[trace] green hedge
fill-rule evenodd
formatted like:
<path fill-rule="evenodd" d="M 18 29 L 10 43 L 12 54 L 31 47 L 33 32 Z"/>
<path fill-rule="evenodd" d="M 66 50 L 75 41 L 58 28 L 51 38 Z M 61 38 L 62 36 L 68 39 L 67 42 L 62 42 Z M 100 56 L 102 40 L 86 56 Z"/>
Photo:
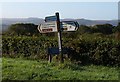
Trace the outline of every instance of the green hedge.
<path fill-rule="evenodd" d="M 103 38 L 99 37 L 91 39 L 86 39 L 83 37 L 79 37 L 75 39 L 69 38 L 64 38 L 62 42 L 63 43 L 63 47 L 65 47 L 69 48 L 68 54 L 71 60 L 75 60 L 77 63 L 77 61 L 81 61 L 81 64 L 91 64 L 102 65 L 115 65 L 119 66 L 120 64 L 120 42 L 116 40 L 107 38 Z M 36 59 L 47 59 L 47 55 L 46 50 L 47 48 L 52 46 L 53 47 L 58 47 L 57 38 L 41 37 L 27 37 L 23 36 L 19 37 L 15 36 L 13 37 L 3 37 L 2 40 L 2 50 L 3 56 L 12 57 L 24 57 Z"/>

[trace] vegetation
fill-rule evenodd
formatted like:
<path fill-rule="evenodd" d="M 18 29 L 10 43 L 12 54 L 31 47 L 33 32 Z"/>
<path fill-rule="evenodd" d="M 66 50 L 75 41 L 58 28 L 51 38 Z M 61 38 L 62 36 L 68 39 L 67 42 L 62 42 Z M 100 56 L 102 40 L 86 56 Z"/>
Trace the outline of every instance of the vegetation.
<path fill-rule="evenodd" d="M 10 36 L 11 35 L 23 35 L 30 36 L 36 34 L 38 34 L 39 33 L 37 29 L 37 25 L 32 24 L 30 23 L 26 24 L 22 23 L 18 23 L 16 24 L 12 24 L 9 28 L 7 32 L 5 34 Z"/>
<path fill-rule="evenodd" d="M 115 37 L 116 39 L 120 40 L 120 22 L 117 27 L 114 29 L 115 33 Z"/>
<path fill-rule="evenodd" d="M 69 49 L 68 54 L 71 60 L 74 61 L 81 61 L 83 65 L 84 64 L 88 64 L 90 63 L 100 65 L 113 65 L 120 66 L 120 47 L 120 41 L 115 40 L 108 38 L 102 38 L 101 36 L 97 37 L 99 36 L 94 37 L 96 36 L 85 35 L 81 35 L 75 39 L 69 38 L 63 38 L 63 47 L 67 48 Z M 35 59 L 47 59 L 47 54 L 46 49 L 49 47 L 57 47 L 58 43 L 57 42 L 57 38 L 41 37 L 27 37 L 23 36 L 21 37 L 15 36 L 13 37 L 3 37 L 2 40 L 3 38 L 2 43 L 3 41 L 2 53 L 7 55 L 3 55 L 3 56 L 12 57 L 25 57 Z M 87 58 L 87 62 L 86 60 Z"/>
<path fill-rule="evenodd" d="M 76 65 L 69 62 L 65 62 L 64 64 L 59 64 L 56 62 L 49 63 L 46 61 L 36 60 L 38 61 L 34 60 L 24 60 L 19 58 L 18 60 L 18 58 L 14 59 L 8 58 L 3 58 L 2 72 L 3 76 L 2 79 L 5 80 L 118 80 L 118 68 L 114 67 L 97 66 L 93 65 L 85 66 Z"/>
<path fill-rule="evenodd" d="M 72 79 L 87 80 L 117 80 L 118 78 L 120 63 L 120 24 L 119 22 L 118 26 L 113 26 L 109 24 L 98 25 L 90 26 L 81 25 L 77 32 L 62 32 L 62 38 L 63 48 L 65 48 L 68 50 L 66 54 L 64 54 L 64 60 L 65 60 L 64 64 L 59 64 L 59 55 L 52 55 L 53 59 L 52 58 L 53 62 L 49 64 L 46 60 L 48 59 L 47 50 L 48 47 L 58 47 L 57 38 L 56 33 L 54 33 L 40 34 L 37 29 L 37 25 L 31 24 L 15 24 L 11 25 L 8 31 L 4 33 L 4 35 L 2 38 L 2 47 L 3 65 L 2 70 L 3 68 L 3 79 L 5 80 L 10 79 L 8 80 L 13 79 L 19 80 L 19 79 L 23 80 L 27 79 L 28 80 L 46 80 L 44 79 L 51 80 L 56 80 L 63 79 L 68 80 Z"/>
<path fill-rule="evenodd" d="M 57 35 L 54 33 L 44 34 L 40 34 L 37 29 L 37 25 L 36 25 L 29 23 L 26 24 L 22 23 L 16 23 L 18 24 L 14 24 L 10 26 L 8 30 L 5 34 L 10 36 L 11 35 L 16 35 L 20 36 L 23 35 L 27 36 L 31 36 L 36 35 L 34 36 L 42 35 L 53 36 Z M 111 25 L 112 24 L 100 24 L 102 25 L 98 24 L 100 25 L 88 26 L 84 25 L 80 25 L 79 29 L 75 32 L 74 33 L 76 34 L 74 34 L 76 36 L 80 34 L 89 33 L 102 33 L 106 35 L 106 34 L 110 34 L 114 33 L 119 30 L 119 23 L 117 27 L 116 25 L 116 27 Z M 68 36 L 71 37 L 71 35 L 74 35 L 72 34 L 70 34 L 74 32 L 71 32 L 67 33 L 69 32 L 64 32 L 63 31 L 63 35 L 65 33 L 67 37 Z"/>

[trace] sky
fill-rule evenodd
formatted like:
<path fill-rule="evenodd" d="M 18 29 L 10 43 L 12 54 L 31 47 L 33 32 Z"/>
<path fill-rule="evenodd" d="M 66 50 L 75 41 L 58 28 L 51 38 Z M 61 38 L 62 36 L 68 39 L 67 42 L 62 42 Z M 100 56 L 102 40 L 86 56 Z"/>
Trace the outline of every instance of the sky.
<path fill-rule="evenodd" d="M 47 16 L 51 16 L 55 14 L 55 12 L 59 12 L 60 14 L 60 18 L 64 19 L 64 18 L 81 19 L 81 18 L 95 20 L 113 20 L 118 19 L 118 2 L 3 2 L 2 5 L 2 10 L 0 10 L 2 12 L 1 15 L 2 13 L 2 18 L 27 18 L 32 17 L 45 18 Z"/>
<path fill-rule="evenodd" d="M 118 4 L 118 19 L 120 22 L 120 1 Z"/>
<path fill-rule="evenodd" d="M 119 0 L 0 0 L 0 2 L 119 2 Z"/>

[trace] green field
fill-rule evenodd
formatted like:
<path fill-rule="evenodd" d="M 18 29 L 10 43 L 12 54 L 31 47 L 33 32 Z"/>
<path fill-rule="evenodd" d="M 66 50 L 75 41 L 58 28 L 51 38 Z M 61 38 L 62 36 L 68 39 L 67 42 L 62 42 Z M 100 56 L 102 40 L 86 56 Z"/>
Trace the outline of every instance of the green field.
<path fill-rule="evenodd" d="M 47 61 L 39 60 L 29 60 L 14 58 L 16 59 L 8 58 L 2 58 L 2 80 L 118 80 L 119 72 L 118 73 L 119 69 L 116 67 L 112 67 L 100 66 L 90 65 L 84 66 L 80 65 L 76 65 L 69 62 L 65 62 L 64 64 L 60 64 L 57 62 L 48 63 Z"/>

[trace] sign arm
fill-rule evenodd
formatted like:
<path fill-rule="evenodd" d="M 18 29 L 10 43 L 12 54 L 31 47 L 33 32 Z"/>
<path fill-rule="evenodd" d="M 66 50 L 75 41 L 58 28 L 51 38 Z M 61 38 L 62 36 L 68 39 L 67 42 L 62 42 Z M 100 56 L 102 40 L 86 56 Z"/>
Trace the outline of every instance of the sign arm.
<path fill-rule="evenodd" d="M 39 24 L 37 28 L 39 32 L 41 32 L 40 28 L 41 24 L 40 25 Z"/>

